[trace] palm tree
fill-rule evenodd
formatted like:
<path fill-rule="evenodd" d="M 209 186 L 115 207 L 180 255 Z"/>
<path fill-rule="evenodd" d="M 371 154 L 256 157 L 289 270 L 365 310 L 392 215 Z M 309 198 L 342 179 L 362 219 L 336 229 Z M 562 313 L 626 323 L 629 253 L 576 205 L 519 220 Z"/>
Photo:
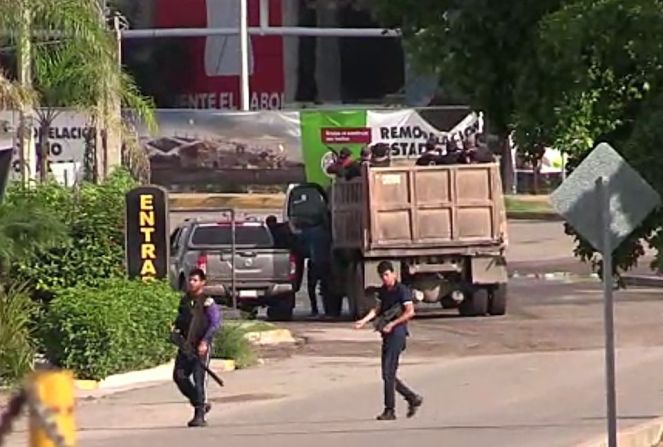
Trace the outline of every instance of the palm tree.
<path fill-rule="evenodd" d="M 34 91 L 30 89 L 26 89 L 16 82 L 9 79 L 0 70 L 0 110 L 5 110 L 19 108 L 27 104 L 33 103 L 36 99 Z"/>
<path fill-rule="evenodd" d="M 18 203 L 3 202 L 0 206 L 0 287 L 4 281 L 9 266 L 15 262 L 19 262 L 25 259 L 36 251 L 51 248 L 64 242 L 67 238 L 66 227 L 56 214 L 34 202 L 28 201 L 22 201 Z"/>
<path fill-rule="evenodd" d="M 6 46 L 17 48 L 23 43 L 21 32 L 32 29 L 30 59 L 33 67 L 32 84 L 39 104 L 42 108 L 37 114 L 42 138 L 38 153 L 41 180 L 45 180 L 47 172 L 48 134 L 60 107 L 72 108 L 88 113 L 92 120 L 91 125 L 103 127 L 107 134 L 122 134 L 121 105 L 132 111 L 153 130 L 155 126 L 153 101 L 141 95 L 132 79 L 123 69 L 119 62 L 118 47 L 115 35 L 107 26 L 99 0 L 0 0 L 0 29 L 4 30 L 3 40 Z"/>

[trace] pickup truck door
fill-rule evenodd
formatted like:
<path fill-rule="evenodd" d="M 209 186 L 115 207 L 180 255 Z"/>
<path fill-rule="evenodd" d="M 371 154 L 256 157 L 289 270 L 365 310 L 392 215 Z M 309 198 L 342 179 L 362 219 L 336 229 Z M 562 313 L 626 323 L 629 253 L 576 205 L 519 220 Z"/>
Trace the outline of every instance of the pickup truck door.
<path fill-rule="evenodd" d="M 329 219 L 328 199 L 325 190 L 319 185 L 315 183 L 290 184 L 286 193 L 283 214 L 284 220 L 290 223 L 290 226 L 294 233 L 298 233 L 301 231 L 296 222 L 321 222 Z"/>
<path fill-rule="evenodd" d="M 180 264 L 182 260 L 181 255 L 186 227 L 179 227 L 171 234 L 170 241 L 170 257 L 168 274 L 170 285 L 178 290 L 180 286 L 179 281 L 179 277 L 182 267 Z"/>

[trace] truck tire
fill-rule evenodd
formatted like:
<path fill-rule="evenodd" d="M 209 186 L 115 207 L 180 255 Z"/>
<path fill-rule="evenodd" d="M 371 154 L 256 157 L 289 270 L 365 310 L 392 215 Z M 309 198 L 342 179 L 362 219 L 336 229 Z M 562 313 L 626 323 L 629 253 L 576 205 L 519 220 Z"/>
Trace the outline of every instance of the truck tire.
<path fill-rule="evenodd" d="M 488 311 L 490 315 L 505 315 L 506 311 L 507 303 L 507 283 L 502 283 L 498 284 L 491 289 L 489 307 Z"/>
<path fill-rule="evenodd" d="M 270 304 L 267 309 L 267 319 L 270 321 L 292 321 L 295 304 L 295 293 L 288 293 L 274 300 L 274 303 Z"/>
<path fill-rule="evenodd" d="M 362 261 L 354 261 L 351 267 L 351 272 L 349 276 L 349 291 L 348 295 L 349 305 L 352 317 L 356 319 L 361 318 L 371 309 L 374 304 L 371 301 L 373 297 L 368 297 L 364 287 L 364 266 Z"/>
<path fill-rule="evenodd" d="M 472 293 L 467 295 L 466 297 L 460 305 L 459 310 L 460 315 L 465 316 L 483 316 L 488 313 L 489 301 L 489 291 L 484 288 L 479 288 Z"/>

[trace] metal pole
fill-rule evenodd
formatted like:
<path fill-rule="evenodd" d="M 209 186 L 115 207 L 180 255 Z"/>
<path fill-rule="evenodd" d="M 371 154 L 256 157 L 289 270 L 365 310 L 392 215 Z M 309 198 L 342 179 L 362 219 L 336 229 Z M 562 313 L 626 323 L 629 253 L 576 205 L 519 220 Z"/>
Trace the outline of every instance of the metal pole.
<path fill-rule="evenodd" d="M 250 99 L 249 76 L 249 50 L 248 46 L 249 42 L 248 25 L 248 21 L 247 0 L 240 0 L 240 45 L 241 67 L 241 75 L 240 79 L 241 85 L 241 111 L 250 111 Z"/>
<path fill-rule="evenodd" d="M 376 28 L 338 28 L 296 27 L 269 27 L 247 27 L 249 35 L 274 36 L 296 36 L 319 37 L 356 37 L 379 38 L 401 38 L 401 30 Z M 241 28 L 172 28 L 123 30 L 122 39 L 166 38 L 171 37 L 204 37 L 218 35 L 234 35 L 241 34 Z M 243 4 L 247 0 L 241 0 Z"/>
<path fill-rule="evenodd" d="M 236 257 L 236 216 L 234 207 L 231 211 L 231 259 L 232 266 L 231 275 L 232 298 L 233 300 L 233 309 L 237 310 L 237 303 L 236 280 L 236 271 L 235 267 Z"/>
<path fill-rule="evenodd" d="M 606 177 L 600 177 L 596 182 L 596 186 L 599 193 L 601 208 L 601 221 L 603 237 L 602 242 L 603 285 L 604 299 L 605 356 L 606 380 L 606 393 L 608 440 L 608 447 L 617 447 L 617 419 L 616 396 L 615 361 L 614 304 L 613 295 L 612 255 L 610 221 L 610 192 Z"/>
<path fill-rule="evenodd" d="M 260 28 L 268 28 L 269 26 L 269 0 L 260 0 Z"/>

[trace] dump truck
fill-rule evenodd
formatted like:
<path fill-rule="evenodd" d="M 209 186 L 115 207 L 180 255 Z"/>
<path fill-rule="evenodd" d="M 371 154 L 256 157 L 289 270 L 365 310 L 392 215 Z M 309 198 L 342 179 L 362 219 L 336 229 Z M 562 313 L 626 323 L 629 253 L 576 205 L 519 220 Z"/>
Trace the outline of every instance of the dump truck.
<path fill-rule="evenodd" d="M 507 245 L 507 221 L 498 163 L 473 164 L 428 166 L 398 165 L 387 167 L 363 167 L 361 176 L 350 180 L 336 179 L 329 190 L 323 192 L 318 185 L 304 184 L 289 188 L 286 203 L 288 218 L 322 211 L 322 203 L 326 204 L 332 240 L 333 287 L 339 296 L 347 296 L 351 313 L 356 317 L 363 316 L 375 303 L 375 297 L 381 282 L 376 266 L 383 260 L 391 260 L 401 281 L 412 289 L 415 303 L 438 303 L 445 308 L 458 308 L 461 316 L 504 315 L 507 307 L 507 270 L 505 256 Z"/>

